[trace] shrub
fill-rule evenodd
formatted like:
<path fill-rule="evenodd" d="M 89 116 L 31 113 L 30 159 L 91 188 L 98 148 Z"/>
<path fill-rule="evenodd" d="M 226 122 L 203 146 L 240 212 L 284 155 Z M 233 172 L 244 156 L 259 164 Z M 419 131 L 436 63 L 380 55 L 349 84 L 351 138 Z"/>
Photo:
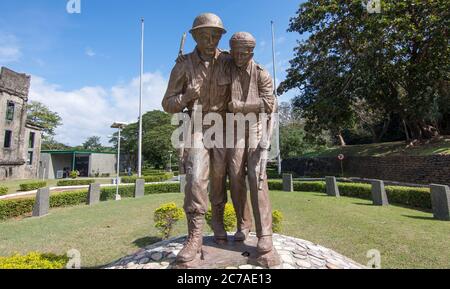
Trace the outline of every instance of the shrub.
<path fill-rule="evenodd" d="M 386 191 L 388 198 L 391 203 L 395 203 L 402 204 L 409 206 L 428 209 L 432 209 L 431 196 L 430 189 L 426 188 L 415 188 L 409 187 L 391 186 L 387 186 Z"/>
<path fill-rule="evenodd" d="M 163 205 L 154 212 L 154 217 L 155 227 L 162 235 L 164 239 L 168 239 L 171 235 L 174 226 L 179 220 L 183 218 L 184 214 L 182 209 L 177 207 L 176 203 L 171 203 Z"/>
<path fill-rule="evenodd" d="M 69 176 L 71 177 L 69 178 L 76 179 L 78 176 L 78 172 L 76 171 L 71 171 Z"/>
<path fill-rule="evenodd" d="M 225 207 L 224 214 L 224 225 L 225 229 L 227 232 L 231 232 L 236 229 L 237 221 L 235 210 L 232 204 L 227 203 Z M 212 211 L 213 210 L 209 209 L 205 216 L 207 224 L 212 228 Z"/>
<path fill-rule="evenodd" d="M 46 187 L 47 185 L 47 183 L 45 182 L 34 182 L 30 183 L 20 184 L 20 191 L 31 191 Z"/>
<path fill-rule="evenodd" d="M 74 206 L 82 204 L 85 204 L 87 201 L 88 192 L 86 191 L 75 191 L 71 192 L 67 192 L 63 193 L 55 194 L 50 197 L 50 208 L 65 207 Z"/>
<path fill-rule="evenodd" d="M 6 220 L 6 219 L 18 217 L 29 213 L 32 212 L 35 200 L 33 198 L 30 198 L 26 199 L 20 199 L 6 200 L 0 201 L 0 220 Z"/>
<path fill-rule="evenodd" d="M 273 210 L 272 219 L 273 220 L 272 222 L 273 232 L 276 233 L 281 233 L 282 231 L 282 227 L 283 215 L 280 211 L 276 210 L 274 212 Z"/>
<path fill-rule="evenodd" d="M 144 179 L 146 183 L 159 182 L 163 182 L 173 178 L 175 174 L 171 173 L 162 173 L 164 174 L 159 174 L 141 177 Z M 137 176 L 133 176 L 129 177 L 122 177 L 122 183 L 135 183 L 138 178 Z"/>
<path fill-rule="evenodd" d="M 370 184 L 354 183 L 338 183 L 339 190 L 341 195 L 351 197 L 365 199 L 372 199 L 371 186 Z"/>
<path fill-rule="evenodd" d="M 0 257 L 0 269 L 64 269 L 69 260 L 67 256 L 59 256 L 52 254 L 44 254 L 33 252 L 24 256 L 16 254 L 16 255 L 9 257 Z"/>
<path fill-rule="evenodd" d="M 89 185 L 95 183 L 95 180 L 62 180 L 57 182 L 57 186 L 78 186 Z"/>
<path fill-rule="evenodd" d="M 0 186 L 0 196 L 6 195 L 8 192 L 8 187 L 4 186 Z"/>
<path fill-rule="evenodd" d="M 101 174 L 102 179 L 103 178 L 107 178 L 110 177 L 110 173 L 105 173 Z"/>

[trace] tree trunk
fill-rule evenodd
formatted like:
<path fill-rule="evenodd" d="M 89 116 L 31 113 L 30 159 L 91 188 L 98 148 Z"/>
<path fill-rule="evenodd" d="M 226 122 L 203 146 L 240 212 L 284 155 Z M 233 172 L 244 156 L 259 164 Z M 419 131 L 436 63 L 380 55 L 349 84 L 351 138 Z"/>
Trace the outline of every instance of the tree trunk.
<path fill-rule="evenodd" d="M 340 143 L 341 148 L 342 147 L 345 147 L 346 145 L 346 143 L 341 133 L 337 134 L 336 136 L 338 139 Z"/>
<path fill-rule="evenodd" d="M 389 115 L 388 117 L 384 122 L 383 127 L 380 133 L 377 135 L 376 136 L 374 140 L 375 143 L 380 143 L 383 137 L 387 132 L 389 128 L 389 126 L 391 122 L 391 118 Z"/>
<path fill-rule="evenodd" d="M 410 142 L 411 140 L 410 133 L 409 135 L 408 127 L 405 120 L 402 120 L 403 125 L 405 134 L 406 142 Z"/>

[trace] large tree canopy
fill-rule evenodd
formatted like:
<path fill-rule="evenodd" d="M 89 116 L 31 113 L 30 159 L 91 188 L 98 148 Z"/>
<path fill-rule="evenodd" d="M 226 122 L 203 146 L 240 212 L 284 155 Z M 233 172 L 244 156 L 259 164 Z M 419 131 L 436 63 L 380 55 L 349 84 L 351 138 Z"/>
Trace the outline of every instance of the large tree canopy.
<path fill-rule="evenodd" d="M 171 115 L 164 112 L 155 110 L 147 113 L 143 115 L 143 158 L 146 164 L 163 169 L 169 162 L 169 151 L 174 151 L 171 144 L 171 138 L 174 128 L 171 124 Z M 138 148 L 138 138 L 139 128 L 138 123 L 132 123 L 125 128 L 122 132 L 121 148 L 123 152 L 129 155 L 129 165 L 133 167 L 137 164 Z M 110 142 L 114 144 L 117 148 L 117 132 Z"/>
<path fill-rule="evenodd" d="M 445 129 L 450 105 L 448 101 L 449 61 L 449 52 L 448 35 L 450 2 L 446 0 L 383 0 L 381 13 L 370 14 L 360 1 L 325 0 L 311 0 L 301 5 L 296 17 L 291 19 L 289 31 L 310 35 L 306 40 L 298 42 L 287 78 L 279 88 L 279 94 L 294 88 L 300 89 L 300 94 L 293 101 L 294 105 L 305 119 L 307 132 L 314 135 L 326 128 L 342 139 L 340 144 L 345 144 L 342 135 L 343 130 L 362 123 L 372 132 L 376 141 L 385 132 L 393 114 L 398 115 L 404 126 L 407 138 L 427 138 L 437 135 L 440 129 Z"/>
<path fill-rule="evenodd" d="M 55 135 L 55 131 L 58 126 L 62 125 L 62 120 L 60 116 L 56 112 L 52 112 L 48 107 L 41 103 L 36 101 L 31 101 L 27 106 L 27 116 L 28 120 L 42 127 L 44 132 L 45 136 L 50 138 Z"/>

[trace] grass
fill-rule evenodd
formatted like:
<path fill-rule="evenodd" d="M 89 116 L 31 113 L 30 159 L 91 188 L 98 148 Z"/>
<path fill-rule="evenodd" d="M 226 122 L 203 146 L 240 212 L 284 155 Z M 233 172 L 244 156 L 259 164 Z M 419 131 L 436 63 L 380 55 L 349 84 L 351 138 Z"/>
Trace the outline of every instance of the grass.
<path fill-rule="evenodd" d="M 7 194 L 12 194 L 20 192 L 20 184 L 24 184 L 31 183 L 39 181 L 43 181 L 41 180 L 9 180 L 5 181 L 0 181 L 0 186 L 5 186 L 9 189 Z M 52 187 L 56 187 L 59 180 L 44 180 L 46 181 L 48 186 Z M 111 179 L 96 179 L 96 182 L 103 184 L 107 184 L 111 183 Z M 94 179 L 92 178 L 85 178 L 88 179 Z"/>
<path fill-rule="evenodd" d="M 392 156 L 418 156 L 441 155 L 450 155 L 450 137 L 448 136 L 438 140 L 431 141 L 429 142 L 411 147 L 407 147 L 404 141 L 399 142 L 381 143 L 376 144 L 358 145 L 343 147 L 336 147 L 305 154 L 304 157 L 335 157 L 341 154 L 348 156 L 371 156 L 375 157 Z"/>
<path fill-rule="evenodd" d="M 344 197 L 339 199 L 316 193 L 286 193 L 277 191 L 271 193 L 273 209 L 281 210 L 284 216 L 283 234 L 305 239 L 326 246 L 363 264 L 367 264 L 366 252 L 371 249 L 378 249 L 382 255 L 382 264 L 384 268 L 450 268 L 450 223 L 433 220 L 431 213 L 396 206 L 382 207 L 373 207 L 369 201 Z M 120 202 L 105 202 L 92 207 L 82 206 L 52 210 L 49 216 L 37 219 L 10 220 L 0 224 L 0 255 L 7 256 L 17 252 L 25 254 L 31 251 L 60 254 L 64 254 L 72 248 L 81 251 L 83 267 L 97 267 L 107 264 L 159 240 L 157 232 L 153 225 L 153 211 L 163 203 L 174 202 L 181 207 L 184 196 L 180 194 L 148 195 L 141 199 L 126 199 Z M 175 226 L 174 235 L 186 234 L 186 221 L 181 221 Z"/>

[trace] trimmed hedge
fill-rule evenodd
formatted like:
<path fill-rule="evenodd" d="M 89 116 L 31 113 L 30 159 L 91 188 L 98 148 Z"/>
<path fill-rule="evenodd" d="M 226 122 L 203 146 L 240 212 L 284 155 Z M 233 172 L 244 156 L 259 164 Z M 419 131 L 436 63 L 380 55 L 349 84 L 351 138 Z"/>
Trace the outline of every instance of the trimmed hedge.
<path fill-rule="evenodd" d="M 8 187 L 4 186 L 0 186 L 0 196 L 6 195 L 8 192 Z"/>
<path fill-rule="evenodd" d="M 17 217 L 23 216 L 31 213 L 35 202 L 35 198 L 28 198 L 24 199 L 16 199 L 0 201 L 0 220 L 4 220 Z M 86 204 L 88 193 L 85 189 L 84 190 L 76 191 L 54 194 L 50 196 L 50 208 L 75 206 L 77 205 Z M 145 195 L 171 193 L 180 193 L 180 185 L 177 183 L 169 183 L 167 184 L 149 184 L 145 186 Z M 100 197 L 101 201 L 114 200 L 115 198 L 116 190 L 115 186 L 110 188 L 102 188 Z M 123 186 L 119 188 L 119 193 L 122 198 L 132 198 L 134 195 L 135 186 Z"/>
<path fill-rule="evenodd" d="M 126 177 L 122 177 L 122 183 L 135 183 L 137 179 L 144 179 L 146 183 L 159 182 L 161 182 L 169 180 L 173 178 L 175 174 L 171 173 L 162 173 L 164 174 L 149 175 L 141 177 L 143 178 L 139 178 L 136 176 Z"/>
<path fill-rule="evenodd" d="M 427 209 L 432 209 L 430 189 L 426 188 L 405 187 L 397 186 L 386 186 L 386 192 L 390 203 L 404 205 L 412 207 Z M 353 183 L 338 183 L 339 190 L 341 195 L 344 196 L 372 200 L 371 184 Z M 294 184 L 294 191 L 315 192 L 326 193 L 326 183 L 319 181 L 310 181 L 302 182 L 296 181 Z M 281 180 L 269 180 L 269 190 L 281 190 L 283 189 Z"/>
<path fill-rule="evenodd" d="M 20 191 L 24 191 L 22 192 L 37 190 L 41 188 L 43 188 L 47 186 L 47 182 L 34 182 L 30 183 L 20 184 Z"/>
<path fill-rule="evenodd" d="M 62 186 L 80 186 L 89 185 L 95 183 L 95 180 L 62 180 L 57 182 L 57 186 L 61 187 Z"/>

